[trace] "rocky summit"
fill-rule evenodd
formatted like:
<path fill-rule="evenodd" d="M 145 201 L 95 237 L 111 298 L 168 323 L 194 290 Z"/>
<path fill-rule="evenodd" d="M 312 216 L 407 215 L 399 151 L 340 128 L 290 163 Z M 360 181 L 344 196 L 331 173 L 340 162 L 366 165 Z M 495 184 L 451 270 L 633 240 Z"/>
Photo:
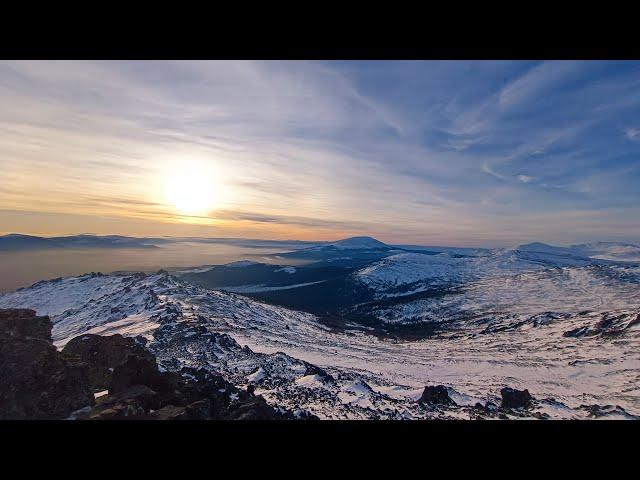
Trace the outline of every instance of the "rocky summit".
<path fill-rule="evenodd" d="M 32 309 L 7 309 L 0 312 L 0 419 L 91 419 L 104 420 L 127 419 L 163 420 L 170 419 L 198 420 L 217 419 L 257 420 L 315 418 L 311 415 L 295 415 L 289 411 L 271 406 L 251 388 L 240 390 L 219 376 L 202 369 L 183 368 L 180 372 L 164 372 L 159 370 L 154 355 L 145 349 L 140 339 L 113 336 L 83 335 L 70 340 L 60 353 L 53 345 L 51 338 L 51 323 L 48 317 L 38 317 Z"/>

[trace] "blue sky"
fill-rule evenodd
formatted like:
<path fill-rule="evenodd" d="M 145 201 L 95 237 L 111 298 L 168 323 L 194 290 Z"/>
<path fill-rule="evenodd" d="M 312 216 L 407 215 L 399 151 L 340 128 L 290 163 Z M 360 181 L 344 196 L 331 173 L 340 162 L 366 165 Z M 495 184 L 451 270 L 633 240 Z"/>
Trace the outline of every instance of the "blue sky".
<path fill-rule="evenodd" d="M 0 189 L 0 231 L 27 231 L 40 234 L 92 232 L 102 233 L 234 236 L 329 239 L 365 233 L 387 241 L 405 243 L 496 246 L 536 240 L 560 244 L 597 240 L 640 241 L 640 62 L 480 61 L 418 62 L 0 62 L 0 166 L 5 174 Z M 198 187 L 217 191 L 214 199 L 196 213 L 181 210 L 162 194 L 168 182 L 182 171 L 192 171 L 191 178 L 212 178 Z"/>

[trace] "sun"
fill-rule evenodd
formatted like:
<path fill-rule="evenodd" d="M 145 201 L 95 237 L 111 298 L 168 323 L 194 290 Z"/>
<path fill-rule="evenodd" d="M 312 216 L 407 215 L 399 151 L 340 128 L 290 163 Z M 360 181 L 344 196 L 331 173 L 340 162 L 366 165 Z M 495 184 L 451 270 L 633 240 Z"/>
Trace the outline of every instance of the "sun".
<path fill-rule="evenodd" d="M 199 215 L 206 215 L 212 210 L 216 208 L 218 202 L 219 188 L 212 172 L 207 169 L 191 165 L 182 165 L 168 173 L 165 180 L 165 200 L 170 204 L 181 214 L 198 216 Z"/>

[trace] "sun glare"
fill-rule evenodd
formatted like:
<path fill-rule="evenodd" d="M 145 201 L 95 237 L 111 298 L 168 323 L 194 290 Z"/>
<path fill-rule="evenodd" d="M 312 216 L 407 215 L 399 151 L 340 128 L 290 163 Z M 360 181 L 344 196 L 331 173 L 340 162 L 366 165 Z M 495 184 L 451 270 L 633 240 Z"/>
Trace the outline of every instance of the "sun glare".
<path fill-rule="evenodd" d="M 174 206 L 179 213 L 187 215 L 205 215 L 217 206 L 217 199 L 220 193 L 216 180 L 211 172 L 206 169 L 195 166 L 188 166 L 184 165 L 167 175 L 165 182 L 165 198 L 168 203 Z"/>

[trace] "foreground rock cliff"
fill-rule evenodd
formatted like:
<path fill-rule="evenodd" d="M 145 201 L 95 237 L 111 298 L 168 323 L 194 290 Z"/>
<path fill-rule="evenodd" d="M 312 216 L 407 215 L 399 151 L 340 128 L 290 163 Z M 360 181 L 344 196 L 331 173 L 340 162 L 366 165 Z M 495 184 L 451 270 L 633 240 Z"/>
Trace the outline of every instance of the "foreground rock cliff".
<path fill-rule="evenodd" d="M 220 377 L 204 370 L 184 369 L 179 372 L 160 372 L 155 357 L 144 348 L 144 339 L 115 336 L 82 335 L 73 339 L 59 353 L 51 342 L 51 322 L 47 316 L 37 317 L 35 311 L 26 309 L 0 310 L 0 419 L 236 419 L 296 419 L 291 412 L 269 406 L 263 397 L 254 395 L 252 388 L 240 390 Z"/>
<path fill-rule="evenodd" d="M 53 419 L 66 418 L 73 411 L 83 407 L 94 405 L 94 396 L 88 380 L 86 366 L 66 358 L 56 350 L 51 341 L 51 323 L 48 317 L 36 317 L 34 310 L 17 309 L 13 310 L 0 310 L 0 419 Z"/>

